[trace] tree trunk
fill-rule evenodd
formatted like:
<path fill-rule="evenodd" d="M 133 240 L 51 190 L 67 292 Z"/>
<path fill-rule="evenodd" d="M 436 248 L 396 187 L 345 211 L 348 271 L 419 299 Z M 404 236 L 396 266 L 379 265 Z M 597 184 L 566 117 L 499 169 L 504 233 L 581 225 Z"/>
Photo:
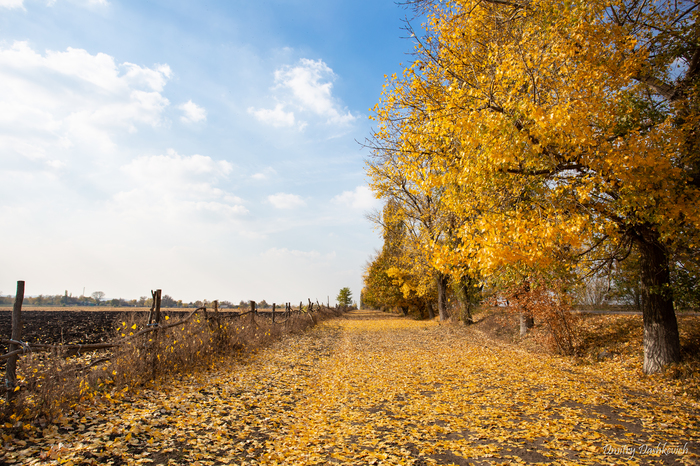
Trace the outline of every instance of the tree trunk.
<path fill-rule="evenodd" d="M 677 321 L 673 305 L 673 300 L 670 279 L 668 252 L 659 239 L 658 234 L 650 229 L 646 228 L 638 232 L 634 238 L 640 252 L 641 298 L 644 332 L 644 358 L 643 371 L 648 374 L 661 371 L 663 367 L 671 363 L 680 361 L 680 345 Z"/>
<path fill-rule="evenodd" d="M 515 295 L 516 300 L 521 308 L 522 309 L 519 315 L 520 323 L 520 337 L 525 337 L 529 329 L 534 328 L 534 318 L 531 313 L 527 308 L 525 304 L 522 304 L 522 298 L 526 298 L 528 293 L 531 291 L 529 279 L 527 279 L 523 282 L 522 289 Z M 524 300 L 527 302 L 527 299 Z"/>
<path fill-rule="evenodd" d="M 445 274 L 438 272 L 436 277 L 438 296 L 438 304 L 439 320 L 444 321 L 448 318 L 447 310 L 447 289 L 449 277 Z"/>
<path fill-rule="evenodd" d="M 534 328 L 534 318 L 526 312 L 521 312 L 519 316 L 520 320 L 520 337 L 525 337 L 529 329 Z"/>
<path fill-rule="evenodd" d="M 466 325 L 470 325 L 474 323 L 472 311 L 477 301 L 477 297 L 481 290 L 482 289 L 475 286 L 475 280 L 469 276 L 464 276 L 459 280 L 458 285 L 460 288 L 459 293 L 462 306 L 462 312 L 461 319 Z"/>

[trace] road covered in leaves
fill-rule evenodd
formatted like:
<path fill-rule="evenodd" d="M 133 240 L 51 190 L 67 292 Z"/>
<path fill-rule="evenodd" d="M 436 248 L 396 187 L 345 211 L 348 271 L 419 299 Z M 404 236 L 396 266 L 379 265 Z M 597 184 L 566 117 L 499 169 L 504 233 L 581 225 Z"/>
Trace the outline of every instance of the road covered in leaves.
<path fill-rule="evenodd" d="M 290 336 L 240 362 L 119 396 L 96 396 L 54 425 L 28 430 L 23 437 L 5 434 L 0 464 L 192 464 L 209 465 L 232 464 L 507 464 L 530 463 L 588 464 L 697 464 L 700 445 L 699 402 L 682 393 L 682 387 L 655 377 L 641 376 L 638 367 L 626 367 L 613 360 L 591 365 L 575 365 L 572 360 L 532 354 L 485 338 L 479 331 L 428 321 L 416 321 L 368 311 L 354 311 L 345 318 L 330 320 L 303 334 Z"/>

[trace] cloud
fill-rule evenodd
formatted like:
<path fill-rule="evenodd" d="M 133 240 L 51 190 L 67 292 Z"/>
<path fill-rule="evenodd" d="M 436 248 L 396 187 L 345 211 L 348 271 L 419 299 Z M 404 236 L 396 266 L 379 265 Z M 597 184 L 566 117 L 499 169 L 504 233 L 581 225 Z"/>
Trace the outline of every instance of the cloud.
<path fill-rule="evenodd" d="M 233 165 L 226 161 L 216 161 L 207 156 L 197 154 L 189 156 L 178 155 L 172 148 L 164 155 L 142 156 L 121 167 L 121 171 L 126 175 L 133 189 L 118 192 L 113 198 L 113 205 L 115 209 L 130 216 L 139 217 L 147 217 L 155 211 L 167 216 L 184 220 L 189 216 L 199 217 L 203 216 L 213 220 L 219 220 L 248 214 L 248 209 L 242 205 L 242 199 L 218 187 L 219 182 L 227 177 L 233 170 Z"/>
<path fill-rule="evenodd" d="M 293 112 L 284 112 L 282 104 L 278 104 L 274 109 L 256 109 L 253 107 L 248 107 L 248 113 L 254 115 L 257 120 L 263 123 L 276 127 L 290 127 L 295 125 L 295 117 Z"/>
<path fill-rule="evenodd" d="M 277 194 L 268 196 L 268 201 L 275 207 L 279 209 L 293 209 L 299 207 L 305 206 L 306 204 L 300 196 L 294 194 L 278 193 Z"/>
<path fill-rule="evenodd" d="M 329 123 L 340 124 L 346 124 L 356 119 L 350 112 L 343 114 L 332 95 L 332 82 L 336 77 L 331 68 L 326 65 L 322 60 L 301 59 L 298 65 L 293 67 L 286 66 L 275 71 L 275 80 L 278 87 L 290 89 L 296 102 L 302 109 L 326 118 Z"/>
<path fill-rule="evenodd" d="M 310 251 L 288 250 L 290 249 L 284 248 L 279 249 L 274 247 L 260 254 L 262 257 L 276 259 L 299 258 L 333 260 L 336 256 L 335 251 L 324 255 L 319 252 L 314 250 Z"/>
<path fill-rule="evenodd" d="M 256 173 L 251 176 L 252 179 L 262 181 L 266 180 L 273 176 L 277 174 L 277 172 L 271 167 L 267 167 L 261 172 Z"/>
<path fill-rule="evenodd" d="M 354 191 L 344 191 L 343 193 L 332 198 L 332 203 L 343 205 L 360 210 L 368 210 L 379 207 L 382 204 L 380 200 L 376 199 L 369 187 L 365 186 L 357 186 Z"/>
<path fill-rule="evenodd" d="M 12 9 L 17 8 L 24 9 L 23 2 L 23 0 L 0 0 L 0 7 L 3 7 L 8 9 Z"/>
<path fill-rule="evenodd" d="M 346 125 L 354 121 L 357 117 L 341 108 L 340 103 L 332 95 L 332 82 L 337 78 L 331 69 L 321 60 L 301 59 L 296 66 L 285 66 L 278 69 L 274 72 L 275 82 L 273 89 L 276 98 L 279 102 L 274 109 L 257 109 L 253 107 L 248 108 L 248 112 L 256 117 L 260 122 L 276 127 L 291 127 L 296 126 L 302 131 L 307 125 L 306 121 L 298 121 L 295 112 L 290 107 L 301 113 L 309 114 L 322 119 L 327 123 L 337 125 Z"/>
<path fill-rule="evenodd" d="M 194 123 L 202 121 L 206 121 L 206 110 L 189 100 L 188 102 L 181 104 L 178 108 L 182 110 L 184 114 L 181 118 L 181 121 L 185 123 Z"/>
<path fill-rule="evenodd" d="M 101 53 L 93 55 L 82 49 L 67 48 L 64 52 L 46 51 L 43 55 L 35 51 L 25 42 L 16 41 L 9 47 L 0 47 L 0 108 L 0 125 L 4 130 L 0 137 L 0 151 L 6 155 L 16 155 L 32 160 L 83 155 L 92 157 L 115 150 L 114 137 L 118 131 L 137 132 L 141 126 L 158 127 L 164 125 L 163 112 L 170 102 L 161 94 L 172 73 L 168 65 L 155 65 L 151 68 L 129 63 L 117 64 L 112 56 Z"/>
<path fill-rule="evenodd" d="M 197 154 L 190 156 L 183 156 L 176 153 L 173 149 L 169 149 L 166 155 L 148 156 L 139 157 L 123 167 L 123 171 L 139 182 L 155 183 L 159 185 L 175 183 L 189 184 L 193 180 L 203 176 L 207 178 L 211 176 L 220 177 L 227 175 L 233 170 L 233 165 L 227 161 L 215 161 L 209 157 Z"/>
<path fill-rule="evenodd" d="M 110 4 L 108 0 L 74 0 L 73 3 L 81 3 L 88 6 L 98 5 L 99 6 L 106 6 L 110 5 Z M 47 0 L 47 6 L 53 6 L 57 1 L 58 0 Z"/>

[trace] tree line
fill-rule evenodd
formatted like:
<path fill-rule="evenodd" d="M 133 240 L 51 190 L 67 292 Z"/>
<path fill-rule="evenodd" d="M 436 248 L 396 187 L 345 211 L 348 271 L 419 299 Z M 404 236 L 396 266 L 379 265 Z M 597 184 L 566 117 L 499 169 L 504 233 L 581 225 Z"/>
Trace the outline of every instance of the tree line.
<path fill-rule="evenodd" d="M 362 302 L 433 314 L 432 302 L 441 319 L 447 318 L 450 300 L 461 301 L 465 320 L 484 294 L 519 306 L 526 321 L 535 308 L 563 308 L 598 283 L 610 300 L 633 298 L 642 311 L 644 331 L 644 372 L 651 373 L 681 359 L 676 309 L 699 305 L 700 252 L 700 48 L 699 5 L 693 1 L 595 0 L 453 0 L 412 0 L 407 3 L 428 18 L 421 31 L 408 30 L 415 41 L 413 60 L 400 76 L 389 77 L 373 116 L 377 127 L 367 143 L 373 154 L 366 165 L 371 187 L 386 207 L 372 218 L 383 228 L 384 246 L 367 266 Z"/>
<path fill-rule="evenodd" d="M 153 303 L 153 298 L 144 296 L 137 299 L 126 300 L 121 298 L 105 299 L 105 293 L 101 291 L 94 292 L 89 296 L 74 296 L 65 291 L 64 295 L 49 295 L 25 296 L 23 301 L 24 305 L 39 306 L 98 306 L 121 307 L 141 307 L 150 308 Z M 192 302 L 185 302 L 177 300 L 166 294 L 161 297 L 161 307 L 166 308 L 197 308 L 210 306 L 213 301 L 206 300 L 199 300 Z M 222 309 L 249 309 L 251 301 L 241 300 L 238 305 L 226 300 L 218 301 L 218 307 Z M 344 287 L 340 291 L 337 298 L 338 303 L 342 306 L 349 306 L 353 305 L 351 289 Z M 15 302 L 13 296 L 0 294 L 0 305 L 11 305 Z M 264 299 L 256 303 L 256 309 L 271 309 L 272 305 Z"/>
<path fill-rule="evenodd" d="M 49 295 L 25 296 L 23 301 L 24 305 L 37 306 L 96 306 L 119 307 L 139 307 L 150 308 L 154 298 L 143 296 L 138 299 L 127 299 L 119 298 L 105 299 L 105 293 L 101 291 L 94 292 L 89 296 L 74 296 L 67 291 L 62 295 Z M 166 294 L 161 297 L 161 306 L 164 308 L 197 308 L 211 305 L 213 301 L 207 300 L 198 300 L 191 302 L 186 302 L 182 300 L 178 300 Z M 228 300 L 218 301 L 219 308 L 248 308 L 250 305 L 250 301 L 241 301 L 239 305 L 234 304 Z M 14 302 L 14 296 L 8 295 L 3 295 L 0 292 L 0 305 L 12 305 Z M 264 300 L 256 304 L 260 308 L 266 308 L 271 307 Z"/>

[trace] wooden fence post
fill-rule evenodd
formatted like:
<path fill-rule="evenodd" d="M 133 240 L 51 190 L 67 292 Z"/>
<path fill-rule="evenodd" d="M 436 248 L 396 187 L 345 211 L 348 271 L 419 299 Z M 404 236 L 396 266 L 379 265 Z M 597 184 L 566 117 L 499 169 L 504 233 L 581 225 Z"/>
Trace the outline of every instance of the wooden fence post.
<path fill-rule="evenodd" d="M 274 302 L 272 305 L 272 323 L 275 323 L 275 317 L 276 305 Z"/>
<path fill-rule="evenodd" d="M 301 313 L 303 308 L 303 304 L 301 300 L 300 302 L 299 311 Z"/>
<path fill-rule="evenodd" d="M 23 322 L 22 324 L 21 309 L 24 295 L 25 281 L 18 281 L 16 294 L 12 317 L 12 328 L 11 339 L 15 341 L 21 341 Z M 18 355 L 13 355 L 8 359 L 6 367 L 6 378 L 5 382 L 7 391 L 7 401 L 9 402 L 14 395 L 14 390 L 16 386 L 16 366 Z M 20 345 L 12 343 L 9 346 L 9 353 L 20 349 Z"/>
<path fill-rule="evenodd" d="M 308 304 L 309 302 L 308 311 L 310 314 L 313 310 L 313 305 L 310 299 L 311 298 L 308 298 Z"/>
<path fill-rule="evenodd" d="M 217 336 L 221 331 L 221 323 L 218 306 L 218 300 L 214 300 L 212 304 L 213 304 L 214 310 L 214 319 L 213 319 L 216 326 L 216 328 Z"/>
<path fill-rule="evenodd" d="M 154 319 L 156 324 L 160 324 L 161 316 L 161 307 L 162 291 L 161 289 L 157 289 L 155 295 L 155 301 L 156 299 L 155 307 L 155 317 Z"/>
<path fill-rule="evenodd" d="M 148 324 L 151 325 L 154 321 L 154 316 L 156 301 L 156 292 L 152 290 L 151 289 L 152 299 L 152 303 L 149 314 Z"/>
<path fill-rule="evenodd" d="M 152 355 L 152 379 L 155 379 L 157 374 L 158 360 L 158 345 L 159 333 L 158 326 L 160 325 L 161 317 L 161 306 L 162 290 L 158 288 L 153 295 L 154 301 L 153 305 L 154 313 L 153 311 L 154 322 L 148 325 L 154 325 L 156 329 L 153 333 L 153 339 L 151 347 Z"/>
<path fill-rule="evenodd" d="M 251 309 L 250 313 L 251 317 L 251 322 L 254 322 L 254 316 L 256 312 L 256 302 L 251 300 L 250 303 Z"/>

